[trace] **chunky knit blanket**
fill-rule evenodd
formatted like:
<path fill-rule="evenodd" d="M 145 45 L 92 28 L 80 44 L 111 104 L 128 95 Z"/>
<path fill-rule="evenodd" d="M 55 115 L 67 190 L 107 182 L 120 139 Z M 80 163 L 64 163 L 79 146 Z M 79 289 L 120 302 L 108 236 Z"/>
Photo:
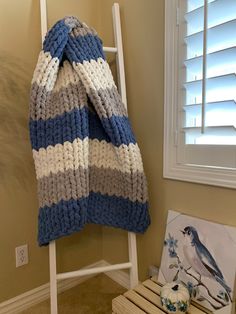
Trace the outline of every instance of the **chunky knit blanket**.
<path fill-rule="evenodd" d="M 128 119 L 126 110 L 116 87 L 108 64 L 103 53 L 102 42 L 95 31 L 74 17 L 68 17 L 55 24 L 46 36 L 32 80 L 30 104 L 30 135 L 38 183 L 39 209 L 39 220 L 38 237 L 39 245 L 46 245 L 53 240 L 80 230 L 88 223 L 101 224 L 121 228 L 135 232 L 144 232 L 150 223 L 147 199 L 147 187 L 139 148 L 137 144 Z"/>

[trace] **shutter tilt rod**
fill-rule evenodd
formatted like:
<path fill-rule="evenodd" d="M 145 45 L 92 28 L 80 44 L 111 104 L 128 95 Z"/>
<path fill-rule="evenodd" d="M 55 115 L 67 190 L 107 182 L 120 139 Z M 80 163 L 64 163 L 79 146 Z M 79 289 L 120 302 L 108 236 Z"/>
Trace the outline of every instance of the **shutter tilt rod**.
<path fill-rule="evenodd" d="M 207 73 L 207 38 L 208 18 L 208 0 L 204 0 L 204 21 L 203 40 L 203 55 L 202 82 L 202 103 L 201 122 L 201 133 L 204 134 L 205 132 L 205 121 L 206 101 L 206 87 L 207 77 L 206 79 Z"/>

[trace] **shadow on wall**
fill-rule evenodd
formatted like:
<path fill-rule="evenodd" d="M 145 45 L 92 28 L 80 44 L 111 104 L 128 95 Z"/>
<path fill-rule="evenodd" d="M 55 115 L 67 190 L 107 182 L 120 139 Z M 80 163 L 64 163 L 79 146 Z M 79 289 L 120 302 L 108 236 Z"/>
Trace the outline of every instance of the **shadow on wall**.
<path fill-rule="evenodd" d="M 28 122 L 29 95 L 30 85 L 29 78 L 31 74 L 27 70 L 27 64 L 24 64 L 21 60 L 11 56 L 6 53 L 0 53 L 0 136 L 0 184 L 4 184 L 9 179 L 14 180 L 21 185 L 25 185 L 29 182 L 28 178 L 32 177 L 33 163 L 29 139 Z"/>

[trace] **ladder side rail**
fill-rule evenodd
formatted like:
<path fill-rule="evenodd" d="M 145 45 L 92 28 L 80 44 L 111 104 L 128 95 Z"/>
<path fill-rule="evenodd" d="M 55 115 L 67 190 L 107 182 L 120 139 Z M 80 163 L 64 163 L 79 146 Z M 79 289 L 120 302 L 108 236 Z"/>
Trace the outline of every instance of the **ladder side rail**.
<path fill-rule="evenodd" d="M 118 85 L 122 100 L 127 110 L 126 86 L 125 77 L 124 62 L 123 49 L 122 38 L 121 29 L 119 3 L 114 3 L 112 8 L 113 22 L 115 45 L 117 49 L 117 53 L 116 57 L 117 67 Z"/>
<path fill-rule="evenodd" d="M 51 241 L 49 244 L 49 263 L 50 283 L 50 302 L 51 314 L 57 314 L 58 312 L 57 291 L 57 280 L 56 275 L 57 277 L 56 258 L 56 245 L 55 241 Z M 47 7 L 46 0 L 40 0 L 40 8 L 41 28 L 41 37 L 42 45 L 43 47 L 43 42 L 46 34 L 47 32 Z"/>
<path fill-rule="evenodd" d="M 113 19 L 114 35 L 115 41 L 115 45 L 117 49 L 116 61 L 117 61 L 118 86 L 120 91 L 122 100 L 127 110 L 127 108 L 126 84 L 125 80 L 124 57 L 123 52 L 122 35 L 121 30 L 120 13 L 119 4 L 115 2 L 112 9 Z M 136 234 L 128 231 L 128 241 L 129 261 L 131 262 L 132 266 L 130 270 L 130 289 L 138 285 L 138 272 L 137 253 Z"/>
<path fill-rule="evenodd" d="M 40 10 L 41 26 L 41 36 L 42 46 L 43 44 L 43 43 L 45 36 L 47 32 L 47 9 L 46 0 L 40 0 Z"/>

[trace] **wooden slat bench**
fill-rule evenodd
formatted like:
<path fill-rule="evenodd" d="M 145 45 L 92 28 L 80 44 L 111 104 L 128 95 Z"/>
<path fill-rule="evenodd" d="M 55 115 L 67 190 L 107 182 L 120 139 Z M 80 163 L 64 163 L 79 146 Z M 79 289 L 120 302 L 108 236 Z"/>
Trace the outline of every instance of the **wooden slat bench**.
<path fill-rule="evenodd" d="M 157 282 L 156 278 L 152 278 L 145 281 L 137 286 L 132 290 L 130 290 L 112 300 L 112 314 L 166 314 L 162 308 L 160 298 L 160 292 L 161 286 Z M 191 304 L 189 309 L 189 313 L 194 314 L 206 314 L 206 312 L 202 310 L 198 309 L 198 308 Z"/>

